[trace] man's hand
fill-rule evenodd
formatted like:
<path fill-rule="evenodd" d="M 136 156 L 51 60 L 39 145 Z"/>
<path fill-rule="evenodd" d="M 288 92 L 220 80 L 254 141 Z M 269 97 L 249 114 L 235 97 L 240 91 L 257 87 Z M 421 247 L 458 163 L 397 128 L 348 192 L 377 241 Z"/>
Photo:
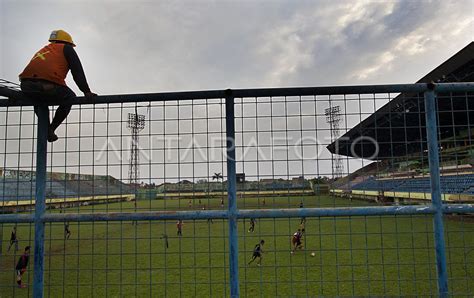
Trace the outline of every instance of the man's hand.
<path fill-rule="evenodd" d="M 92 92 L 87 92 L 83 94 L 85 95 L 85 97 L 89 98 L 97 96 L 97 94 Z"/>

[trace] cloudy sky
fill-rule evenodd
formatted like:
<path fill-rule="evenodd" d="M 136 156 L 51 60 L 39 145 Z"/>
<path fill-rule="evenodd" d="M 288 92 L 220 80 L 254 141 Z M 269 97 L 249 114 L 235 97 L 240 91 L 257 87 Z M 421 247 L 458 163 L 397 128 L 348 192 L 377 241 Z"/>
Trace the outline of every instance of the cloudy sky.
<path fill-rule="evenodd" d="M 69 32 L 77 45 L 76 49 L 82 61 L 91 89 L 98 94 L 109 94 L 240 88 L 408 83 L 416 81 L 471 42 L 474 36 L 474 0 L 404 1 L 212 1 L 205 0 L 187 1 L 14 1 L 0 0 L 0 77 L 14 81 L 36 51 L 46 44 L 52 29 L 63 29 Z M 70 76 L 67 83 L 80 95 Z M 75 118 L 74 110 L 69 119 Z"/>
<path fill-rule="evenodd" d="M 472 41 L 474 34 L 474 0 L 406 1 L 212 1 L 205 0 L 181 1 L 12 1 L 0 0 L 0 21 L 1 46 L 0 53 L 0 77 L 15 80 L 35 51 L 45 44 L 51 30 L 61 28 L 72 34 L 92 89 L 101 94 L 131 93 L 234 88 L 339 85 L 385 83 L 409 83 L 414 82 Z"/>

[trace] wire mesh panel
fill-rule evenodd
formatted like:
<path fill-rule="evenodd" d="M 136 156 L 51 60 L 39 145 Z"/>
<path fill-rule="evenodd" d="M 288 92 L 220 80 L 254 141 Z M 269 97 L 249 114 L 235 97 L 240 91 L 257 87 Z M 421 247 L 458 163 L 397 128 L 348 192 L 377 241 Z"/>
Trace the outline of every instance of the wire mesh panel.
<path fill-rule="evenodd" d="M 237 191 L 239 208 L 259 209 L 394 206 L 415 205 L 422 209 L 432 203 L 424 99 L 423 93 L 376 93 L 372 94 L 341 94 L 320 96 L 295 96 L 236 99 L 236 112 Z M 247 261 L 241 280 L 244 295 L 335 296 L 390 295 L 436 295 L 438 280 L 434 233 L 432 217 L 422 215 L 371 217 L 315 217 L 246 219 L 242 224 L 241 240 L 241 262 Z M 465 193 L 474 183 L 469 180 L 473 172 L 469 154 L 465 154 L 463 160 L 456 156 L 462 149 L 455 145 L 450 158 L 441 147 L 441 192 L 444 203 L 472 202 L 473 198 Z M 451 283 L 451 292 L 463 295 L 470 292 L 472 287 L 465 269 L 465 260 L 449 264 L 448 274 L 460 276 L 463 283 Z M 252 260 L 254 247 L 264 239 L 265 253 L 259 269 Z M 456 107 L 464 112 L 463 118 L 458 117 L 465 131 L 469 129 L 467 100 L 465 92 L 464 104 Z M 460 135 L 457 131 L 442 133 L 440 124 L 439 140 L 442 148 L 447 137 L 455 138 Z M 468 133 L 463 132 L 461 143 L 470 148 Z M 452 130 L 454 126 L 452 115 L 442 120 Z M 447 230 L 457 225 L 450 216 L 445 222 Z M 473 246 L 472 240 L 463 239 L 463 249 Z M 444 113 L 454 113 L 447 108 L 438 108 L 440 119 Z M 470 217 L 462 214 L 463 219 Z"/>
<path fill-rule="evenodd" d="M 225 180 L 225 117 L 222 99 L 212 99 L 181 102 L 172 101 L 154 103 L 75 106 L 66 121 L 57 131 L 60 140 L 49 145 L 46 188 L 47 214 L 84 214 L 180 210 L 195 211 L 214 209 L 222 210 L 227 206 Z M 150 221 L 90 222 L 63 221 L 45 224 L 45 289 L 47 296 L 140 295 L 158 294 L 195 296 L 199 293 L 220 296 L 228 292 L 226 252 L 227 227 L 222 219 Z M 31 108 L 10 108 L 2 113 L 5 120 L 2 144 L 5 149 L 2 159 L 2 213 L 25 212 L 34 208 L 35 179 L 34 114 Z M 33 233 L 20 226 L 17 230 L 19 249 L 13 256 L 9 251 L 2 267 L 2 286 L 7 293 L 16 295 L 15 272 L 10 270 L 26 245 L 32 245 Z M 4 224 L 3 229 L 3 244 L 7 243 L 14 225 Z M 140 132 L 134 117 L 128 117 L 137 113 L 142 121 Z M 131 164 L 137 169 L 130 174 Z"/>
<path fill-rule="evenodd" d="M 439 166 L 433 166 L 430 127 L 430 109 L 427 85 L 261 90 L 229 90 L 206 96 L 197 92 L 196 97 L 180 94 L 163 95 L 159 100 L 134 96 L 104 99 L 95 104 L 74 105 L 67 119 L 56 132 L 60 139 L 48 145 L 44 197 L 47 211 L 38 215 L 37 168 L 37 119 L 31 106 L 11 106 L 0 109 L 1 214 L 0 223 L 1 256 L 0 284 L 2 296 L 33 295 L 31 284 L 42 284 L 42 294 L 49 296 L 246 296 L 333 296 L 436 295 L 445 293 L 445 281 L 451 295 L 467 295 L 473 291 L 472 273 L 474 223 L 471 219 L 474 181 L 472 138 L 472 94 L 449 89 L 439 94 L 436 103 Z M 38 242 L 44 251 L 40 268 L 32 257 L 26 271 L 18 273 L 16 268 L 26 246 L 36 249 Z M 439 173 L 439 188 L 434 187 L 433 168 Z M 40 283 L 33 275 L 33 269 L 44 277 Z M 18 275 L 27 288 L 18 288 Z M 444 205 L 436 204 L 437 192 Z M 45 231 L 37 228 L 43 222 Z"/>

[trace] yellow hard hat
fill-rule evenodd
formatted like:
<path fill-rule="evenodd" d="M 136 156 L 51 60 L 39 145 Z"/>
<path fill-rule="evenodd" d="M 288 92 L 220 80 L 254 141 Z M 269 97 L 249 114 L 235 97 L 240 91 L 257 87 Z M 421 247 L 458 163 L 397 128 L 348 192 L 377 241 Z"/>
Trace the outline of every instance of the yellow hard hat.
<path fill-rule="evenodd" d="M 72 45 L 72 46 L 76 46 L 74 43 L 70 34 L 63 30 L 55 30 L 53 31 L 52 31 L 49 39 L 50 43 L 52 41 L 59 41 L 66 42 Z"/>

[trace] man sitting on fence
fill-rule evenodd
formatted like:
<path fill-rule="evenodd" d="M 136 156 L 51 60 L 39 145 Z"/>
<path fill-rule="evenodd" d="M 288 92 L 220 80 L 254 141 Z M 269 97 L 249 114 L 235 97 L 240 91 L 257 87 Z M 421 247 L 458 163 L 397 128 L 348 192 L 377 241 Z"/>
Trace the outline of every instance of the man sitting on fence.
<path fill-rule="evenodd" d="M 77 85 L 86 97 L 90 97 L 97 96 L 89 88 L 81 63 L 77 54 L 73 48 L 75 45 L 70 35 L 66 32 L 62 30 L 56 30 L 51 33 L 49 40 L 51 43 L 38 51 L 35 54 L 19 77 L 21 82 L 21 89 L 24 94 L 36 100 L 53 99 L 58 99 L 62 101 L 57 109 L 54 117 L 52 121 L 49 125 L 48 134 L 48 142 L 55 142 L 58 138 L 55 131 L 66 118 L 71 110 L 71 104 L 67 102 L 75 98 L 76 94 L 66 85 L 65 81 L 67 74 L 70 70 Z M 48 109 L 46 106 L 35 106 L 35 112 L 38 116 L 38 112 L 43 109 Z M 49 122 L 49 110 L 48 111 L 48 124 Z"/>

